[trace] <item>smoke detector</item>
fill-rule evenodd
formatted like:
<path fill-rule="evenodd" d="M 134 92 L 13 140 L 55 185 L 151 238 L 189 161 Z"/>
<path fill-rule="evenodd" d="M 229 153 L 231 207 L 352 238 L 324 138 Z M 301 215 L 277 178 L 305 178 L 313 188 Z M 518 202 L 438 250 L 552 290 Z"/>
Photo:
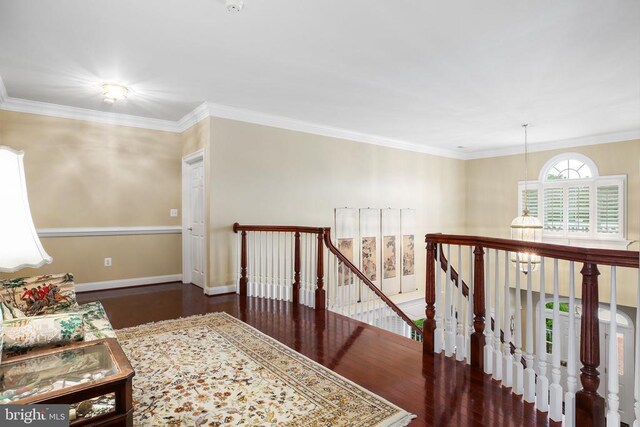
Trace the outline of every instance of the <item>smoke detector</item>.
<path fill-rule="evenodd" d="M 243 6 L 243 0 L 226 0 L 226 7 L 228 11 L 229 12 L 234 14 L 238 13 L 242 10 Z"/>

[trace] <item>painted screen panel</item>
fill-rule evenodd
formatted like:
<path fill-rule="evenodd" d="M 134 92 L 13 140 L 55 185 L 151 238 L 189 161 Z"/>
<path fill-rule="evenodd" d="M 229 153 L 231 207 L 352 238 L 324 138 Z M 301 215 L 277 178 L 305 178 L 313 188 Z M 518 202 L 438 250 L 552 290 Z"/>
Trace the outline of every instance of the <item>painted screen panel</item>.
<path fill-rule="evenodd" d="M 360 268 L 373 284 L 379 287 L 381 282 L 380 245 L 380 209 L 359 209 L 360 221 L 361 263 Z M 371 295 L 370 293 L 362 292 L 361 288 L 361 299 L 367 299 L 367 295 Z"/>
<path fill-rule="evenodd" d="M 416 209 L 401 209 L 401 225 L 402 243 L 401 254 L 402 264 L 401 287 L 401 292 L 410 292 L 417 289 L 416 274 Z"/>
<path fill-rule="evenodd" d="M 401 273 L 400 252 L 401 238 L 400 209 L 392 209 L 391 208 L 381 210 L 382 253 L 381 254 L 381 259 L 383 271 L 382 284 L 382 291 L 388 295 L 394 295 L 400 293 L 400 279 Z"/>

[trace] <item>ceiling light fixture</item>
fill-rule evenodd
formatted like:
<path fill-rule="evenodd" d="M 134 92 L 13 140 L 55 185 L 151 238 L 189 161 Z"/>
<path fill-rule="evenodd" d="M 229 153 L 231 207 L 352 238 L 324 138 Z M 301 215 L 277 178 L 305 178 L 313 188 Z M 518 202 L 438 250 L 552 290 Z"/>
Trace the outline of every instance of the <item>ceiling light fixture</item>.
<path fill-rule="evenodd" d="M 523 124 L 524 131 L 525 149 L 524 154 L 525 166 L 524 170 L 525 174 L 524 186 L 523 205 L 522 215 L 515 218 L 511 224 L 511 238 L 515 240 L 534 242 L 542 242 L 542 231 L 543 227 L 539 219 L 536 217 L 529 216 L 527 183 L 528 177 L 528 157 L 527 134 L 528 124 Z M 520 270 L 525 273 L 536 270 L 541 262 L 540 256 L 532 253 L 512 253 L 510 261 L 515 262 L 519 261 Z"/>
<path fill-rule="evenodd" d="M 122 85 L 111 83 L 105 83 L 101 85 L 103 93 L 105 103 L 106 102 L 112 104 L 119 100 L 123 100 L 127 98 L 129 92 L 128 88 Z"/>

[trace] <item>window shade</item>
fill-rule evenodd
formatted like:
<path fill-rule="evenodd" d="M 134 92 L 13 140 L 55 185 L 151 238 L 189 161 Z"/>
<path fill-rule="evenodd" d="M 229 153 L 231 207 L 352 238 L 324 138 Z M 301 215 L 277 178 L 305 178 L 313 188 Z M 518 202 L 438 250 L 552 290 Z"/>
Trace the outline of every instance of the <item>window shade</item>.
<path fill-rule="evenodd" d="M 590 189 L 587 185 L 583 187 L 569 187 L 568 192 L 568 232 L 589 232 L 590 228 Z"/>
<path fill-rule="evenodd" d="M 527 208 L 529 212 L 529 216 L 535 217 L 539 217 L 538 214 L 539 213 L 538 206 L 538 189 L 527 189 L 525 198 L 525 190 L 523 189 L 521 193 L 521 197 L 523 209 Z"/>
<path fill-rule="evenodd" d="M 620 232 L 619 191 L 619 186 L 617 185 L 597 186 L 597 229 L 598 233 L 617 234 Z"/>
<path fill-rule="evenodd" d="M 544 191 L 544 223 L 543 221 L 544 230 L 555 231 L 562 231 L 564 224 L 563 188 L 545 188 Z"/>

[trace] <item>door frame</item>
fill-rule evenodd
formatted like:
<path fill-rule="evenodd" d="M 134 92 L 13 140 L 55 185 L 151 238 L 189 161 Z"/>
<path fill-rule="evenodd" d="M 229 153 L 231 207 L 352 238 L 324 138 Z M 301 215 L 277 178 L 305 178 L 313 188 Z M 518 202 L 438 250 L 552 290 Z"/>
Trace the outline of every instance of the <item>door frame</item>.
<path fill-rule="evenodd" d="M 191 255 L 188 228 L 188 218 L 190 218 L 190 205 L 189 201 L 190 191 L 190 183 L 189 174 L 191 165 L 201 161 L 204 168 L 205 156 L 205 152 L 203 148 L 192 153 L 182 157 L 182 280 L 183 284 L 190 284 L 192 279 L 191 274 Z M 203 254 L 204 285 L 202 289 L 207 289 L 208 283 L 208 261 L 207 228 L 205 225 L 205 238 Z M 206 210 L 206 190 L 207 186 L 206 177 L 206 167 L 204 175 L 203 192 L 205 193 L 203 198 L 202 217 L 207 221 Z"/>

